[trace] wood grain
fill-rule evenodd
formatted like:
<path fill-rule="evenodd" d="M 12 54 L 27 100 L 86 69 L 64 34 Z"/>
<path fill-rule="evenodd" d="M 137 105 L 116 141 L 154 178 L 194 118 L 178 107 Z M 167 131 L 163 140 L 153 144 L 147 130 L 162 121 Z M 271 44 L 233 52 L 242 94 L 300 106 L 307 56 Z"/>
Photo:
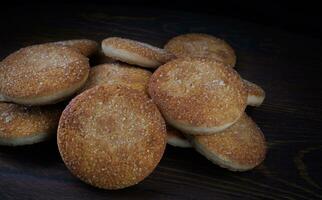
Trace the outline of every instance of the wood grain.
<path fill-rule="evenodd" d="M 60 158 L 55 141 L 19 148 L 0 147 L 0 199 L 145 199 L 322 199 L 322 116 L 322 86 L 321 82 L 322 52 L 321 41 L 237 20 L 199 14 L 139 8 L 127 8 L 90 5 L 65 5 L 64 6 L 40 5 L 33 7 L 26 5 L 1 12 L 0 53 L 1 59 L 10 53 L 23 46 L 44 42 L 76 38 L 87 38 L 99 41 L 110 36 L 119 36 L 144 41 L 160 47 L 170 38 L 181 33 L 194 32 L 204 32 L 226 39 L 236 50 L 238 59 L 236 68 L 244 78 L 260 85 L 265 89 L 267 97 L 262 107 L 256 108 L 248 108 L 247 112 L 261 127 L 268 141 L 268 154 L 264 163 L 253 171 L 241 173 L 231 172 L 214 165 L 191 149 L 181 149 L 168 147 L 160 164 L 151 176 L 137 186 L 117 191 L 106 191 L 97 189 L 80 182 L 69 173 Z"/>

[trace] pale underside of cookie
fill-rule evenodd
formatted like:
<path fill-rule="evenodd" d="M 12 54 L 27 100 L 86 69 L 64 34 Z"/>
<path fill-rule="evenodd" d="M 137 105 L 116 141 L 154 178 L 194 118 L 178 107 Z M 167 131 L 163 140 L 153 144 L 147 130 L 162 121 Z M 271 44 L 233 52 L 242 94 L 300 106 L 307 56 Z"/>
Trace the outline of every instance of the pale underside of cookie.
<path fill-rule="evenodd" d="M 87 56 L 87 57 L 92 55 L 98 51 L 98 46 L 99 46 L 97 42 L 92 40 L 84 39 L 73 39 L 75 40 L 70 40 L 60 41 L 49 43 L 50 44 L 54 44 L 61 45 L 65 46 L 70 47 L 79 52 L 85 56 Z"/>
<path fill-rule="evenodd" d="M 257 166 L 264 160 L 266 152 L 266 145 L 264 135 L 253 120 L 245 114 L 235 123 L 235 124 L 223 131 L 210 135 L 188 135 L 189 139 L 194 148 L 208 159 L 214 163 L 224 168 L 234 171 L 244 171 L 249 170 Z"/>
<path fill-rule="evenodd" d="M 65 99 L 72 95 L 85 84 L 89 73 L 89 67 L 88 58 L 68 47 L 50 44 L 46 44 L 42 45 L 36 45 L 23 48 L 11 54 L 0 63 L 0 92 L 6 101 L 29 105 L 43 105 L 56 103 Z"/>
<path fill-rule="evenodd" d="M 210 35 L 198 33 L 190 33 L 188 34 L 180 35 L 173 38 L 164 46 L 165 49 L 172 53 L 177 57 L 202 57 L 214 59 L 227 65 L 234 67 L 236 63 L 236 56 L 234 51 L 232 47 L 228 43 L 223 40 Z"/>
<path fill-rule="evenodd" d="M 172 54 L 167 52 L 166 50 L 155 47 L 148 44 L 128 39 L 120 38 L 116 37 L 112 37 L 106 39 L 102 41 L 102 49 L 105 55 L 114 59 L 122 61 L 131 64 L 149 68 L 155 68 L 169 61 L 175 57 Z"/>
<path fill-rule="evenodd" d="M 139 68 L 123 63 L 113 62 L 115 63 L 104 64 L 96 66 L 91 68 L 89 77 L 87 81 L 82 90 L 83 91 L 90 88 L 94 87 L 98 85 L 120 85 L 128 87 L 142 91 L 147 93 L 147 89 L 149 80 L 152 73 L 146 70 Z"/>
<path fill-rule="evenodd" d="M 147 96 L 136 90 L 130 88 L 118 86 L 103 85 L 94 87 L 82 93 L 72 100 L 64 111 L 60 119 L 57 138 L 59 150 L 64 162 L 69 170 L 77 177 L 85 182 L 97 187 L 107 189 L 120 189 L 134 185 L 141 181 L 151 173 L 159 162 L 165 149 L 166 143 L 166 134 L 165 123 L 160 113 L 157 108 Z"/>
<path fill-rule="evenodd" d="M 172 146 L 184 148 L 190 148 L 191 146 L 190 142 L 186 139 L 186 138 L 181 132 L 174 128 L 169 125 L 167 125 L 167 144 L 171 145 Z"/>
<path fill-rule="evenodd" d="M 256 84 L 251 82 L 244 79 L 243 81 L 244 81 L 246 88 L 248 92 L 247 105 L 254 106 L 260 106 L 263 102 L 265 98 L 265 92 L 260 86 Z"/>
<path fill-rule="evenodd" d="M 54 134 L 46 132 L 48 133 L 34 133 L 34 135 L 31 135 L 14 138 L 0 137 L 0 145 L 7 146 L 18 146 L 29 145 L 38 143 L 49 140 L 49 139 L 53 137 L 53 135 Z M 1 131 L 0 130 L 0 135 L 4 134 Z"/>
<path fill-rule="evenodd" d="M 241 78 L 233 69 L 211 59 L 193 58 L 179 58 L 168 63 L 158 68 L 150 78 L 149 87 L 149 93 L 154 102 L 156 103 L 168 123 L 187 134 L 211 134 L 225 129 L 235 123 L 243 113 L 246 107 L 247 93 Z"/>
<path fill-rule="evenodd" d="M 9 103 L 0 103 L 0 145 L 15 146 L 32 144 L 44 141 L 49 139 L 53 137 L 57 128 L 60 115 L 62 111 L 62 107 L 57 105 L 50 107 L 47 106 L 43 107 L 28 107 L 20 105 Z"/>
<path fill-rule="evenodd" d="M 208 127 L 203 127 L 192 125 L 188 125 L 187 123 L 183 123 L 179 121 L 174 120 L 170 117 L 169 117 L 164 114 L 164 117 L 168 123 L 180 130 L 186 134 L 199 135 L 210 135 L 214 133 L 219 132 L 226 129 L 235 123 L 240 118 L 238 117 L 234 120 L 230 122 L 228 122 L 220 126 Z"/>
<path fill-rule="evenodd" d="M 2 96 L 3 98 L 1 99 L 0 97 L 0 101 L 5 102 L 13 102 L 18 104 L 27 105 L 45 105 L 54 104 L 62 101 L 65 100 L 71 96 L 82 87 L 85 83 L 87 79 L 86 77 L 78 83 L 74 85 L 67 89 L 56 92 L 55 93 L 55 94 L 43 96 L 35 97 L 23 98 L 18 98 Z"/>

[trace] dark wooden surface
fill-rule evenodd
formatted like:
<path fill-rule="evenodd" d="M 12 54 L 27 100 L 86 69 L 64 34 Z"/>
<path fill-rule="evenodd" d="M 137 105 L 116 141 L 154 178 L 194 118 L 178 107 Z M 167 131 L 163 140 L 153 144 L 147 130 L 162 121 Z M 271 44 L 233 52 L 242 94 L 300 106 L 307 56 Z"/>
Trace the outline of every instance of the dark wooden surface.
<path fill-rule="evenodd" d="M 245 78 L 259 84 L 265 89 L 267 96 L 264 105 L 258 108 L 248 108 L 248 112 L 263 130 L 268 142 L 268 154 L 264 163 L 252 171 L 241 173 L 232 172 L 219 168 L 191 149 L 183 149 L 167 147 L 164 157 L 155 171 L 145 180 L 136 186 L 118 191 L 106 191 L 94 188 L 81 182 L 72 176 L 61 161 L 55 141 L 30 146 L 13 148 L 9 147 L 0 147 L 0 199 L 153 199 L 322 199 L 322 94 L 322 49 L 320 40 L 308 38 L 241 21 L 198 14 L 137 8 L 126 8 L 89 5 L 70 5 L 65 7 L 51 6 L 39 6 L 35 8 L 24 5 L 17 9 L 5 9 L 1 12 L 0 55 L 1 59 L 11 52 L 23 46 L 50 41 L 77 38 L 87 38 L 99 41 L 110 36 L 122 36 L 147 42 L 160 47 L 170 38 L 176 35 L 189 32 L 203 32 L 212 34 L 225 39 L 235 48 L 238 57 L 237 70 Z"/>

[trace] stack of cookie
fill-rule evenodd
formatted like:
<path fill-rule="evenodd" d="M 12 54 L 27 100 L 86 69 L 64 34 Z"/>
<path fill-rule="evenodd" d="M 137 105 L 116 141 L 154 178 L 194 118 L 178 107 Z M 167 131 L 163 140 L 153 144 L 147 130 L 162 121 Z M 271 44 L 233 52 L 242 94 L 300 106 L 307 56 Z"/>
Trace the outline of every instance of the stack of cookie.
<path fill-rule="evenodd" d="M 187 34 L 173 38 L 161 49 L 145 43 L 117 37 L 108 38 L 102 41 L 102 47 L 99 52 L 97 42 L 89 40 L 72 40 L 35 45 L 23 48 L 5 58 L 0 64 L 0 144 L 13 146 L 31 144 L 43 141 L 57 135 L 58 148 L 64 162 L 69 170 L 80 179 L 96 187 L 108 189 L 119 189 L 133 185 L 141 181 L 153 171 L 162 157 L 167 143 L 179 147 L 193 147 L 212 162 L 233 171 L 245 171 L 253 168 L 263 161 L 266 151 L 265 139 L 261 131 L 249 116 L 245 114 L 246 105 L 257 106 L 261 105 L 265 97 L 265 92 L 257 85 L 243 79 L 233 68 L 236 63 L 236 56 L 233 49 L 224 41 L 206 34 Z M 88 57 L 96 53 L 100 56 L 101 64 L 90 68 Z"/>

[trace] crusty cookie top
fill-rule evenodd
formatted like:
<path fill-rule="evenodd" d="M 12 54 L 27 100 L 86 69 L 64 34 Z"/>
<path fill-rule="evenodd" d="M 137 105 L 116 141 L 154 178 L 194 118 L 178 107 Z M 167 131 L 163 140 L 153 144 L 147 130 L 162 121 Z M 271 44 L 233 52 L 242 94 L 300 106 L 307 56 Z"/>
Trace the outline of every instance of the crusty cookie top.
<path fill-rule="evenodd" d="M 84 39 L 73 39 L 75 40 L 70 40 L 60 41 L 49 43 L 50 44 L 56 44 L 65 46 L 70 47 L 77 51 L 78 51 L 85 56 L 89 56 L 94 54 L 98 50 L 98 46 L 99 46 L 97 42 L 92 40 Z"/>
<path fill-rule="evenodd" d="M 236 56 L 234 51 L 232 47 L 227 43 L 223 40 L 210 35 L 198 33 L 191 33 L 177 36 L 169 40 L 169 41 L 164 47 L 164 48 L 178 57 L 200 57 L 211 58 L 221 62 L 234 68 L 236 61 Z"/>
<path fill-rule="evenodd" d="M 104 40 L 103 39 L 102 45 L 110 46 L 111 47 L 118 49 L 126 50 L 127 51 L 141 56 L 152 60 L 155 60 L 162 64 L 165 63 L 174 58 L 174 55 L 165 50 L 145 43 L 132 40 L 123 38 L 115 37 L 111 37 Z"/>
<path fill-rule="evenodd" d="M 0 103 L 0 138 L 6 138 L 13 139 L 21 137 L 30 136 L 38 134 L 50 133 L 54 133 L 57 128 L 60 115 L 64 107 L 57 105 L 54 106 L 30 107 L 9 103 Z"/>
<path fill-rule="evenodd" d="M 152 98 L 164 115 L 172 120 L 203 127 L 209 127 L 220 126 L 224 124 L 233 122 L 241 116 L 246 106 L 247 96 L 246 90 L 241 78 L 235 70 L 211 59 L 197 58 L 180 58 L 169 62 L 158 68 L 150 78 L 149 87 L 149 93 Z"/>
<path fill-rule="evenodd" d="M 103 85 L 94 87 L 82 93 L 72 100 L 63 113 L 60 120 L 58 131 L 58 146 L 63 159 L 67 167 L 77 176 L 84 181 L 92 184 L 98 187 L 112 189 L 127 187 L 140 181 L 149 174 L 150 174 L 162 157 L 166 143 L 166 134 L 165 123 L 160 113 L 157 108 L 147 96 L 136 90 L 124 87 L 118 86 Z"/>
<path fill-rule="evenodd" d="M 201 145 L 205 150 L 209 151 L 214 154 L 220 158 L 235 164 L 253 167 L 257 165 L 264 160 L 266 152 L 266 145 L 264 136 L 262 132 L 251 118 L 244 114 L 235 124 L 221 132 L 215 134 L 209 135 L 197 135 L 191 136 L 196 144 L 197 145 Z"/>
<path fill-rule="evenodd" d="M 44 44 L 42 45 L 36 45 L 23 48 L 7 56 L 0 64 L 0 92 L 5 96 L 13 98 L 36 97 L 47 96 L 65 89 L 67 89 L 87 78 L 89 71 L 89 67 L 88 58 L 70 48 L 62 46 L 50 44 Z"/>
<path fill-rule="evenodd" d="M 90 69 L 89 77 L 83 89 L 84 90 L 91 88 L 98 85 L 108 84 L 109 85 L 121 85 L 125 86 L 142 91 L 147 92 L 147 88 L 150 77 L 152 73 L 146 70 L 129 65 L 124 63 L 120 63 L 114 62 L 115 63 L 104 64 L 96 66 Z"/>

